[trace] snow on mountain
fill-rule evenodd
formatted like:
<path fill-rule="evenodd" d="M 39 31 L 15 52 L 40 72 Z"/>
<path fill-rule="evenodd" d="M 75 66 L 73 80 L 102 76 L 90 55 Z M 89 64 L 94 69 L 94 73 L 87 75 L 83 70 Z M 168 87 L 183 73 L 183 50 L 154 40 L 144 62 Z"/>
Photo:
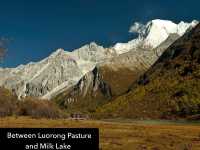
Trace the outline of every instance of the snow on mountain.
<path fill-rule="evenodd" d="M 178 24 L 173 23 L 172 21 L 156 19 L 149 22 L 145 25 L 141 24 L 137 22 L 130 28 L 129 32 L 133 33 L 138 33 L 138 38 L 135 39 L 130 41 L 127 43 L 117 43 L 113 48 L 118 52 L 116 53 L 121 54 L 127 52 L 132 49 L 136 48 L 139 46 L 147 47 L 151 48 L 155 48 L 158 46 L 168 38 L 170 34 L 177 34 L 180 36 L 182 36 L 188 29 L 192 28 L 199 23 L 195 20 L 190 23 L 186 23 L 182 21 Z"/>

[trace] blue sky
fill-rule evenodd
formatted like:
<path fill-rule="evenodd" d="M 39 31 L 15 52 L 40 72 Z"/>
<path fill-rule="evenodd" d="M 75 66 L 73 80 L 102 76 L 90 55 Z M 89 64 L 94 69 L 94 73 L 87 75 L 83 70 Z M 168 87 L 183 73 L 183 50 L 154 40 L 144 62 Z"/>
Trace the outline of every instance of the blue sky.
<path fill-rule="evenodd" d="M 95 40 L 98 44 L 105 46 L 110 46 L 117 42 L 126 42 L 135 36 L 128 33 L 129 27 L 136 21 L 142 22 L 144 23 L 150 20 L 159 18 L 160 19 L 167 19 L 176 22 L 182 21 L 200 20 L 200 15 L 199 11 L 200 1 L 198 0 L 139 0 L 7 0 L 5 1 L 1 1 L 0 8 L 0 37 L 5 37 L 11 40 L 8 46 L 8 50 L 7 55 L 3 62 L 0 66 L 5 67 L 14 67 L 20 64 L 25 64 L 31 61 L 38 61 L 46 57 L 58 48 L 63 48 L 69 51 Z"/>

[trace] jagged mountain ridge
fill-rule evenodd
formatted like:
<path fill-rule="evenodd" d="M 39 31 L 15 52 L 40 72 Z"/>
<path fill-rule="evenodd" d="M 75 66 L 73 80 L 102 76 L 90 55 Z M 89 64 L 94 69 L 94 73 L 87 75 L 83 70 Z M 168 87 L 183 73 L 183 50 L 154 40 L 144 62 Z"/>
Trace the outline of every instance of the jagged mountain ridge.
<path fill-rule="evenodd" d="M 62 93 L 55 97 L 54 99 L 60 106 L 64 106 L 70 110 L 92 110 L 96 108 L 100 105 L 107 103 L 111 100 L 120 95 L 124 94 L 129 88 L 134 80 L 138 79 L 138 77 L 144 73 L 160 56 L 164 50 L 172 44 L 179 36 L 172 34 L 159 46 L 152 50 L 141 47 L 136 50 L 134 49 L 128 52 L 112 58 L 110 58 L 99 64 L 91 71 L 81 78 L 78 83 Z"/>
<path fill-rule="evenodd" d="M 48 57 L 41 61 L 36 63 L 30 63 L 26 65 L 21 65 L 16 68 L 10 68 L 2 69 L 1 67 L 0 73 L 1 81 L 1 85 L 16 92 L 19 97 L 32 96 L 44 96 L 48 94 L 45 98 L 49 98 L 51 95 L 48 93 L 54 90 L 57 92 L 63 88 L 67 88 L 74 84 L 88 71 L 94 68 L 97 63 L 106 58 L 112 57 L 116 55 L 115 53 L 109 51 L 98 45 L 92 42 L 91 44 L 83 46 L 82 48 L 78 49 L 73 52 L 69 52 L 62 50 L 64 49 L 59 49 L 53 53 Z M 57 90 L 54 89 L 57 88 Z"/>
<path fill-rule="evenodd" d="M 139 34 L 139 37 L 129 42 L 122 47 L 116 49 L 116 46 L 109 48 L 105 48 L 94 43 L 89 44 L 77 49 L 72 52 L 68 52 L 61 49 L 59 49 L 55 52 L 45 59 L 39 62 L 35 63 L 30 63 L 26 65 L 21 65 L 16 68 L 0 68 L 0 86 L 3 86 L 11 90 L 16 93 L 20 97 L 31 96 L 35 96 L 42 97 L 46 99 L 49 99 L 55 96 L 69 88 L 77 84 L 78 81 L 88 72 L 94 69 L 96 65 L 103 62 L 112 57 L 117 57 L 121 54 L 125 53 L 129 51 L 135 51 L 135 53 L 140 53 L 139 48 L 148 49 L 153 46 L 148 44 L 145 39 L 152 39 L 147 37 L 149 37 L 153 31 L 154 25 L 150 25 L 147 22 L 148 32 L 146 27 L 143 31 L 147 34 Z M 194 25 L 195 21 L 191 23 L 184 23 L 183 29 L 180 31 L 185 31 Z M 160 21 L 163 23 L 157 23 L 157 27 L 168 22 L 169 21 Z M 151 23 L 159 21 L 155 20 Z M 133 41 L 140 41 L 134 43 Z M 175 24 L 171 22 L 170 24 Z M 139 39 L 143 39 L 142 41 Z M 134 45 L 134 47 L 131 46 Z"/>

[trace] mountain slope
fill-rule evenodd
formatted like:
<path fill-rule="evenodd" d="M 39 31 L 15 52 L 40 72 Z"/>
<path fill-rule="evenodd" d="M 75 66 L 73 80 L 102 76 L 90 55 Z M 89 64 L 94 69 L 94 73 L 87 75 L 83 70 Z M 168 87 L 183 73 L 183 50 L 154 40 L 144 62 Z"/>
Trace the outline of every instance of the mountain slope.
<path fill-rule="evenodd" d="M 101 107 L 95 113 L 96 117 L 117 117 L 140 118 L 164 118 L 181 117 L 185 117 L 198 114 L 200 113 L 200 93 L 199 95 L 200 87 L 200 23 L 193 30 L 186 34 L 169 47 L 152 67 L 136 82 L 132 86 L 129 90 L 129 92 L 117 98 L 112 102 Z"/>
<path fill-rule="evenodd" d="M 138 77 L 144 73 L 159 57 L 165 49 L 171 45 L 179 36 L 172 34 L 161 45 L 156 48 L 152 50 L 150 49 L 146 49 L 142 47 L 135 50 L 130 50 L 130 52 L 108 59 L 103 62 L 98 64 L 93 70 L 89 72 L 83 77 L 80 80 L 76 85 L 68 89 L 57 96 L 53 100 L 61 106 L 66 108 L 70 111 L 74 110 L 81 111 L 93 111 L 99 106 L 109 102 L 116 97 L 125 93 L 129 88 L 134 80 L 138 79 Z"/>

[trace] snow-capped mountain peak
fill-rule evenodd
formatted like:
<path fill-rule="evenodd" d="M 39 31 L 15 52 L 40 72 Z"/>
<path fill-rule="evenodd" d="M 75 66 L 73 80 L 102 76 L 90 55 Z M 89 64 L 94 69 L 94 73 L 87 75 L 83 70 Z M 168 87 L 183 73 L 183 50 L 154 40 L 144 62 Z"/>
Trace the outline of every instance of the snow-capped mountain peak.
<path fill-rule="evenodd" d="M 144 47 L 155 48 L 158 46 L 168 38 L 170 34 L 177 34 L 180 36 L 182 36 L 188 29 L 192 28 L 198 24 L 198 21 L 195 20 L 190 23 L 184 22 L 182 21 L 178 24 L 168 20 L 155 19 L 146 23 L 145 25 L 137 22 L 130 28 L 129 32 L 139 33 L 137 38 L 132 40 L 127 43 L 117 43 L 114 47 L 115 50 L 120 54 L 126 52 L 127 52 L 132 49 L 136 48 L 142 44 Z"/>

